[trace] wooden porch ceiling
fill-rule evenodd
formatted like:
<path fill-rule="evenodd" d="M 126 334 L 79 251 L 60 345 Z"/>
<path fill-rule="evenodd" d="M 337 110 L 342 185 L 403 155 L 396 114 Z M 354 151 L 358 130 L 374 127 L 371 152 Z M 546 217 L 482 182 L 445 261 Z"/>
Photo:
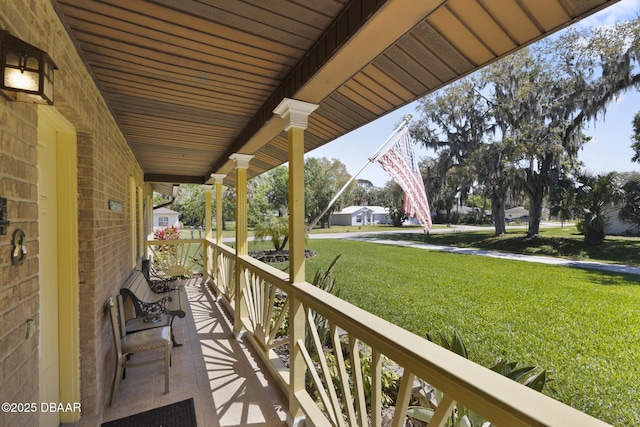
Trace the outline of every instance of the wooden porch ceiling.
<path fill-rule="evenodd" d="M 234 186 L 235 174 L 229 156 L 235 152 L 255 155 L 248 172 L 250 178 L 287 162 L 287 143 L 282 120 L 271 112 L 285 96 L 320 105 L 311 116 L 305 136 L 305 151 L 310 151 L 411 102 L 503 56 L 614 3 L 619 0 L 183 0 L 52 0 L 145 174 L 145 180 L 164 192 L 177 183 L 211 183 L 210 173 L 226 173 L 225 184 Z"/>

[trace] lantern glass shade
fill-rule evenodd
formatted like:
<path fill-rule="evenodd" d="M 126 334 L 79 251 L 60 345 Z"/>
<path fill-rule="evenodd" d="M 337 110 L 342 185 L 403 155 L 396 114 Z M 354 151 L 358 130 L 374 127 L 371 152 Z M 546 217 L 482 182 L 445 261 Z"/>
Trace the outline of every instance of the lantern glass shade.
<path fill-rule="evenodd" d="M 53 104 L 53 73 L 57 68 L 49 56 L 43 51 L 10 35 L 7 31 L 0 31 L 0 47 L 1 51 L 0 58 L 0 69 L 2 76 L 2 83 L 1 88 L 6 95 L 17 101 Z"/>

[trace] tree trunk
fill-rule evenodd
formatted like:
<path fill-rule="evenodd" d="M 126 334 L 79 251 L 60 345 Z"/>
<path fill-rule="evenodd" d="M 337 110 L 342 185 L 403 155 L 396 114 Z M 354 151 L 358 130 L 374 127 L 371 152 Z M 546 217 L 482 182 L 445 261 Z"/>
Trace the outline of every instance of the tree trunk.
<path fill-rule="evenodd" d="M 494 222 L 495 232 L 495 236 L 506 234 L 505 215 L 505 206 L 504 199 L 496 195 L 492 195 L 491 199 L 492 213 L 492 217 Z"/>
<path fill-rule="evenodd" d="M 542 213 L 543 193 L 540 189 L 539 191 L 536 191 L 536 197 L 530 197 L 528 230 L 527 234 L 527 238 L 530 238 L 539 235 L 541 217 Z"/>
<path fill-rule="evenodd" d="M 288 241 L 288 236 L 285 236 L 280 246 L 275 249 L 278 251 L 283 251 Z"/>

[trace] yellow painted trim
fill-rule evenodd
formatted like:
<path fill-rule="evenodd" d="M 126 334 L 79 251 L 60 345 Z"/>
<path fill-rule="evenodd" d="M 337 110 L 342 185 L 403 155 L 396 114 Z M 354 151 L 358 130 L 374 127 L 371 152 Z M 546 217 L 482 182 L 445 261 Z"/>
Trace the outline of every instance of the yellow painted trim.
<path fill-rule="evenodd" d="M 236 170 L 236 234 L 236 256 L 248 255 L 247 226 L 247 171 L 246 167 L 238 167 Z M 234 327 L 234 331 L 237 335 L 241 331 L 242 325 L 242 319 L 247 316 L 247 309 L 243 299 L 244 291 L 244 282 L 243 269 L 236 265 L 235 278 L 235 294 Z"/>
<path fill-rule="evenodd" d="M 207 185 L 204 191 L 205 201 L 205 238 L 212 238 L 212 202 L 211 187 Z"/>
<path fill-rule="evenodd" d="M 77 141 L 75 129 L 55 108 L 47 106 L 39 106 L 38 111 L 39 126 L 48 126 L 56 130 L 56 137 L 58 218 L 57 222 L 58 232 L 58 270 L 59 368 L 60 403 L 80 403 L 79 307 L 78 249 L 77 156 Z M 79 420 L 81 414 L 77 412 L 60 412 L 60 423 L 71 423 Z"/>
<path fill-rule="evenodd" d="M 223 195 L 222 182 L 216 182 L 216 244 L 222 244 L 223 240 Z"/>
<path fill-rule="evenodd" d="M 143 189 L 140 185 L 137 188 L 137 231 L 137 256 L 142 256 L 144 252 L 144 240 L 145 242 L 144 233 L 144 212 L 143 193 Z"/>
<path fill-rule="evenodd" d="M 151 191 L 147 193 L 147 221 L 146 228 L 148 232 L 146 235 L 151 236 L 153 232 L 153 202 L 152 189 Z M 143 256 L 146 260 L 146 253 L 143 253 Z M 148 237 L 149 239 L 152 237 Z"/>
<path fill-rule="evenodd" d="M 129 179 L 129 207 L 130 229 L 130 268 L 134 269 L 136 265 L 137 238 L 136 229 L 136 223 L 137 219 L 136 212 L 136 184 L 134 178 L 130 176 Z"/>
<path fill-rule="evenodd" d="M 248 255 L 247 228 L 247 168 L 237 168 L 237 172 L 236 203 L 236 251 L 237 255 Z"/>
<path fill-rule="evenodd" d="M 291 283 L 300 283 L 305 281 L 305 212 L 304 189 L 304 129 L 296 127 L 292 127 L 288 130 L 289 154 L 289 246 L 290 257 L 289 261 L 290 279 Z"/>

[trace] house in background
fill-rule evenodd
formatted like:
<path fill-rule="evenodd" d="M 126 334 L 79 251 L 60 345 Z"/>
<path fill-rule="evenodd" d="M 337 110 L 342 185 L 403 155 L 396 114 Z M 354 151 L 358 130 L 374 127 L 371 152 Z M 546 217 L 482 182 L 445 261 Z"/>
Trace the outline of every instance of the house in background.
<path fill-rule="evenodd" d="M 380 206 L 349 206 L 336 213 L 332 213 L 330 217 L 330 225 L 362 225 L 383 224 L 387 224 L 391 223 L 388 208 Z"/>
<path fill-rule="evenodd" d="M 528 217 L 529 213 L 524 207 L 516 207 L 509 209 L 505 210 L 505 219 L 514 219 L 512 220 L 519 219 L 517 218 L 523 219 L 526 217 Z"/>
<path fill-rule="evenodd" d="M 153 229 L 166 227 L 176 225 L 179 223 L 179 217 L 180 213 L 167 208 L 160 208 L 154 209 L 153 214 Z"/>
<path fill-rule="evenodd" d="M 608 235 L 638 235 L 640 232 L 640 230 L 636 230 L 633 223 L 621 220 L 619 217 L 620 208 L 615 207 L 610 209 L 605 212 L 606 221 L 605 226 L 605 233 Z"/>

